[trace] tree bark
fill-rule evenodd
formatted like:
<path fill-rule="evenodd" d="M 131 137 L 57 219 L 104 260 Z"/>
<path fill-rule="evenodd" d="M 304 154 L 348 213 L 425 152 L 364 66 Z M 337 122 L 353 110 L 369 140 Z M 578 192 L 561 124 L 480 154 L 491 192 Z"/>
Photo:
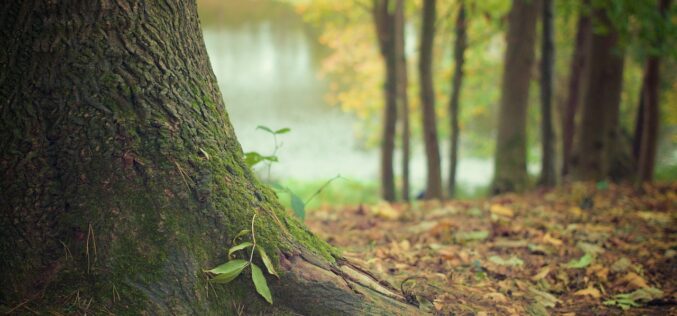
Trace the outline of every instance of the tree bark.
<path fill-rule="evenodd" d="M 636 138 L 634 142 L 637 149 L 636 160 L 637 158 L 637 180 L 640 182 L 652 181 L 655 163 L 657 147 L 657 141 L 660 121 L 659 117 L 660 113 L 659 108 L 660 74 L 660 57 L 656 55 L 652 55 L 647 61 L 643 80 L 637 121 Z M 659 10 L 663 18 L 666 18 L 666 13 L 670 5 L 670 0 L 659 0 Z M 659 39 L 655 45 L 660 45 L 662 39 Z"/>
<path fill-rule="evenodd" d="M 4 47 L 0 54 L 0 176 L 0 311 L 36 311 L 42 314 L 115 314 L 200 315 L 233 314 L 242 308 L 246 314 L 296 313 L 309 314 L 403 314 L 416 313 L 391 287 L 381 284 L 340 257 L 335 250 L 316 237 L 284 211 L 273 192 L 259 183 L 242 159 L 243 153 L 231 126 L 206 53 L 194 2 L 174 0 L 140 2 L 122 0 L 114 1 L 5 1 L 0 3 L 0 39 Z M 227 285 L 210 284 L 204 270 L 226 261 L 226 250 L 237 232 L 250 226 L 255 213 L 256 243 L 272 256 L 281 275 L 280 280 L 268 278 L 276 304 L 270 306 L 257 295 L 248 276 L 243 275 Z"/>
<path fill-rule="evenodd" d="M 459 109 L 460 95 L 463 77 L 464 53 L 467 46 L 467 37 L 466 33 L 467 25 L 465 7 L 465 3 L 461 1 L 455 25 L 456 29 L 456 35 L 454 47 L 453 59 L 455 63 L 455 67 L 452 82 L 452 92 L 449 105 L 451 138 L 450 151 L 448 194 L 448 198 L 454 198 L 456 191 L 456 172 L 458 160 L 459 124 Z"/>
<path fill-rule="evenodd" d="M 426 153 L 427 171 L 427 180 L 424 198 L 429 199 L 442 199 L 442 193 L 441 166 L 438 140 L 435 107 L 435 95 L 432 75 L 433 45 L 435 33 L 436 7 L 436 0 L 424 0 L 423 7 L 423 12 L 422 29 L 419 62 L 419 74 L 421 83 L 420 94 L 422 113 L 423 135 Z"/>
<path fill-rule="evenodd" d="M 499 115 L 497 144 L 495 154 L 495 173 L 492 185 L 492 194 L 498 194 L 504 192 L 523 190 L 527 184 L 526 155 L 526 122 L 531 68 L 534 62 L 534 51 L 538 10 L 538 1 L 530 0 L 514 0 L 508 19 L 508 29 L 506 37 L 507 44 L 503 77 L 502 82 Z"/>
<path fill-rule="evenodd" d="M 552 108 L 554 55 L 553 12 L 553 0 L 543 0 L 542 5 L 542 33 L 541 50 L 542 54 L 541 67 L 541 130 L 542 156 L 541 173 L 539 182 L 541 186 L 551 187 L 556 184 L 554 134 L 552 120 Z"/>
<path fill-rule="evenodd" d="M 590 62 L 586 80 L 588 86 L 585 93 L 580 127 L 577 135 L 576 150 L 571 160 L 571 170 L 574 180 L 604 180 L 612 174 L 612 169 L 620 155 L 618 121 L 622 83 L 623 65 L 623 55 L 615 51 L 618 41 L 618 33 L 611 25 L 602 9 L 598 9 L 593 14 L 593 21 L 605 25 L 608 30 L 605 34 L 592 33 L 590 48 Z"/>
<path fill-rule="evenodd" d="M 401 121 L 402 160 L 401 164 L 402 180 L 402 200 L 409 201 L 410 197 L 410 174 L 409 170 L 410 158 L 410 134 L 409 109 L 407 88 L 408 86 L 407 63 L 405 48 L 405 28 L 404 5 L 403 0 L 396 0 L 396 4 L 394 22 L 395 44 L 397 84 L 397 99 L 399 114 Z"/>
<path fill-rule="evenodd" d="M 568 89 L 568 94 L 563 116 L 562 131 L 563 142 L 562 161 L 562 177 L 566 177 L 569 173 L 574 142 L 576 115 L 583 96 L 585 92 L 586 85 L 584 81 L 586 68 L 589 67 L 588 59 L 589 45 L 591 30 L 589 15 L 581 10 L 578 20 L 574 52 L 571 62 Z M 586 6 L 588 1 L 583 1 Z"/>
<path fill-rule="evenodd" d="M 374 0 L 373 7 L 373 16 L 377 34 L 380 49 L 385 65 L 386 78 L 384 86 L 384 95 L 385 99 L 384 110 L 383 132 L 381 142 L 381 190 L 382 198 L 387 201 L 396 201 L 393 159 L 395 143 L 397 116 L 398 89 L 397 78 L 397 57 L 395 49 L 396 36 L 395 31 L 395 16 L 393 12 L 389 12 L 390 0 Z"/>

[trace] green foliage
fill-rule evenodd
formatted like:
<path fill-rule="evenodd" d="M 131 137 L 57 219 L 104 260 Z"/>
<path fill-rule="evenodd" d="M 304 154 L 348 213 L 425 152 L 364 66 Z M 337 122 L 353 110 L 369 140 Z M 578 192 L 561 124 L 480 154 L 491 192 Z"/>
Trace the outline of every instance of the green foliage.
<path fill-rule="evenodd" d="M 604 305 L 621 307 L 621 309 L 626 310 L 632 307 L 639 307 L 642 303 L 646 303 L 653 300 L 662 298 L 664 293 L 660 290 L 655 288 L 642 288 L 629 293 L 619 294 L 614 296 L 613 299 L 607 300 L 603 302 Z"/>
<path fill-rule="evenodd" d="M 228 257 L 241 250 L 251 248 L 249 260 L 239 259 L 233 259 L 212 269 L 205 271 L 213 275 L 209 282 L 220 284 L 226 284 L 237 278 L 245 268 L 250 267 L 252 280 L 256 290 L 268 303 L 272 304 L 273 302 L 271 293 L 264 275 L 262 271 L 253 261 L 255 249 L 257 250 L 261 259 L 265 266 L 269 274 L 279 277 L 270 258 L 267 254 L 264 249 L 256 244 L 256 238 L 254 228 L 256 214 L 252 217 L 251 230 L 243 229 L 233 238 L 233 242 L 240 238 L 250 234 L 251 241 L 246 241 L 231 247 L 228 251 Z"/>
<path fill-rule="evenodd" d="M 567 268 L 577 269 L 581 269 L 586 267 L 590 265 L 594 259 L 594 256 L 588 253 L 585 254 L 585 255 L 578 259 L 574 259 L 568 262 L 566 265 Z"/>
<path fill-rule="evenodd" d="M 252 279 L 256 290 L 268 303 L 272 304 L 273 302 L 271 293 L 264 275 L 261 269 L 257 265 L 252 263 L 251 265 Z"/>

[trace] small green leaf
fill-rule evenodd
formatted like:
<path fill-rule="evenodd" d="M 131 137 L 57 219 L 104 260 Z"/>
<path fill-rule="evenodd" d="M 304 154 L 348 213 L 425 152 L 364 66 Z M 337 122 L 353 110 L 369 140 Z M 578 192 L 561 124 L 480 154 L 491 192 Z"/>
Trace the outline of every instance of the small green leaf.
<path fill-rule="evenodd" d="M 250 242 L 244 242 L 242 243 L 237 245 L 230 248 L 228 252 L 228 256 L 230 257 L 234 252 L 253 246 L 254 245 Z"/>
<path fill-rule="evenodd" d="M 305 217 L 305 204 L 301 198 L 295 194 L 293 192 L 289 191 L 291 199 L 291 205 L 292 209 L 296 215 L 298 217 L 303 220 Z"/>
<path fill-rule="evenodd" d="M 210 280 L 215 283 L 227 283 L 235 279 L 243 270 L 243 269 L 249 265 L 249 261 L 239 259 L 231 260 L 226 263 L 207 271 L 218 275 Z"/>
<path fill-rule="evenodd" d="M 268 287 L 267 282 L 265 278 L 261 269 L 256 265 L 252 263 L 251 267 L 252 277 L 253 282 L 257 291 L 268 303 L 272 304 L 273 302 L 271 293 Z"/>
<path fill-rule="evenodd" d="M 244 158 L 245 162 L 250 168 L 262 161 L 265 160 L 263 156 L 256 152 L 248 152 L 244 154 L 245 156 Z"/>
<path fill-rule="evenodd" d="M 268 256 L 264 249 L 261 247 L 257 247 L 257 249 L 266 268 L 269 273 L 278 277 L 279 279 L 279 275 L 275 272 L 274 266 L 271 260 Z"/>
<path fill-rule="evenodd" d="M 568 268 L 584 268 L 588 266 L 592 263 L 594 257 L 591 254 L 587 253 L 584 256 L 577 260 L 575 259 L 568 262 L 566 266 Z"/>
<path fill-rule="evenodd" d="M 270 133 L 272 134 L 276 133 L 272 131 L 273 130 L 269 128 L 269 127 L 261 125 L 258 125 L 256 129 L 260 129 Z"/>
<path fill-rule="evenodd" d="M 237 233 L 236 235 L 233 239 L 233 244 L 235 241 L 235 240 L 246 235 L 250 234 L 250 230 L 248 229 L 244 229 Z"/>
<path fill-rule="evenodd" d="M 289 132 L 292 130 L 289 128 L 282 128 L 277 130 L 273 133 L 276 134 L 284 134 Z"/>

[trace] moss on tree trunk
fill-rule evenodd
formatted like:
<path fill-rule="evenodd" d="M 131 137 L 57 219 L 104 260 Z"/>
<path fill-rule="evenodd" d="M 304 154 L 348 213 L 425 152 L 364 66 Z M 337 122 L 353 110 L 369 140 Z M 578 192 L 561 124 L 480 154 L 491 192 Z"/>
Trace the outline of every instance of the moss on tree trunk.
<path fill-rule="evenodd" d="M 0 254 L 0 310 L 24 313 L 26 308 L 70 314 L 94 313 L 137 314 L 233 314 L 242 307 L 246 313 L 306 314 L 415 313 L 391 288 L 380 287 L 364 273 L 353 273 L 334 248 L 320 240 L 284 211 L 273 192 L 259 182 L 242 161 L 242 151 L 231 126 L 207 57 L 194 2 L 177 0 L 145 1 L 7 1 L 0 4 L 1 43 L 5 46 L 0 55 L 0 147 L 4 150 L 0 160 Z M 226 261 L 226 252 L 235 234 L 248 226 L 256 212 L 257 244 L 266 249 L 282 273 L 281 279 L 268 279 L 276 303 L 271 306 L 256 294 L 249 278 L 243 275 L 228 285 L 210 284 L 203 270 Z"/>

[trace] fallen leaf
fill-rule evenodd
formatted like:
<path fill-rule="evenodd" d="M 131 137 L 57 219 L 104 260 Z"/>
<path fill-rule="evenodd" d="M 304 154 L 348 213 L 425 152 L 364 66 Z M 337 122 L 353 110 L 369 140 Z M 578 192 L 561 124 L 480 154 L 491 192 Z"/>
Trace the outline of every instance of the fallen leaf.
<path fill-rule="evenodd" d="M 486 300 L 490 300 L 496 303 L 504 303 L 508 302 L 508 298 L 503 294 L 499 292 L 491 292 L 493 293 L 488 293 L 483 296 L 484 299 Z"/>
<path fill-rule="evenodd" d="M 546 266 L 547 267 L 544 267 L 535 275 L 531 278 L 531 280 L 536 281 L 538 281 L 545 278 L 550 272 L 550 267 Z"/>
<path fill-rule="evenodd" d="M 550 233 L 546 233 L 542 238 L 543 242 L 550 244 L 557 247 L 562 246 L 563 242 L 562 240 L 555 238 L 550 235 Z"/>
<path fill-rule="evenodd" d="M 513 256 L 512 256 L 508 259 L 504 259 L 498 256 L 491 256 L 490 258 L 489 256 L 489 261 L 498 265 L 505 266 L 521 266 L 524 264 L 523 260 L 517 257 Z"/>
<path fill-rule="evenodd" d="M 650 287 L 647 282 L 647 281 L 637 274 L 633 272 L 629 272 L 622 278 L 621 278 L 619 282 L 624 283 L 630 285 L 634 288 L 648 288 Z"/>
<path fill-rule="evenodd" d="M 584 256 L 578 259 L 573 259 L 566 264 L 567 269 L 568 268 L 584 268 L 591 264 L 591 261 L 592 263 L 594 257 L 587 253 Z"/>
<path fill-rule="evenodd" d="M 575 292 L 574 295 L 579 296 L 590 296 L 596 299 L 599 299 L 601 296 L 601 294 L 599 290 L 591 286 L 588 286 L 588 288 Z"/>
<path fill-rule="evenodd" d="M 514 214 L 513 210 L 509 208 L 499 204 L 492 204 L 490 208 L 490 212 L 493 214 L 501 216 L 513 218 Z"/>

